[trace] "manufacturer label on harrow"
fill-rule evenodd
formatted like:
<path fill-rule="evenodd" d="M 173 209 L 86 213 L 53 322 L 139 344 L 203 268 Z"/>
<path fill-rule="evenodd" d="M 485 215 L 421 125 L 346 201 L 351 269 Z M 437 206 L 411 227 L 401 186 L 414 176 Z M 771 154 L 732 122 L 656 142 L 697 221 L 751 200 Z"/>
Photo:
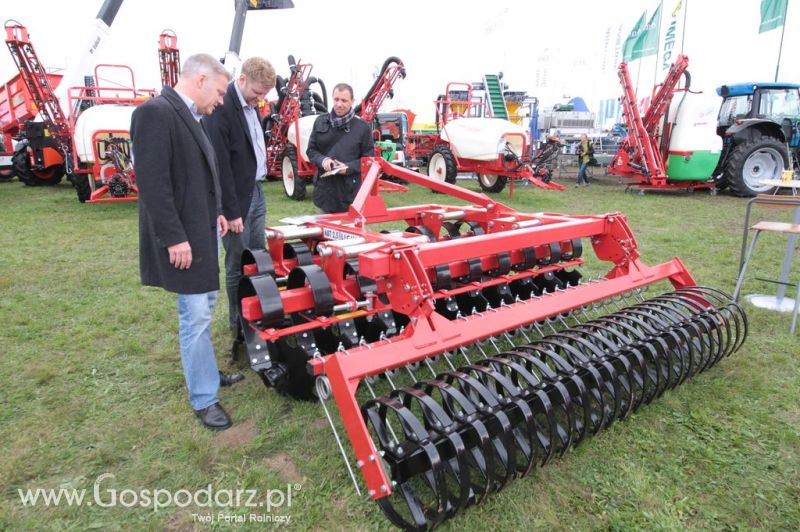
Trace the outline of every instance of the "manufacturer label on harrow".
<path fill-rule="evenodd" d="M 356 239 L 361 237 L 351 234 L 334 229 L 324 228 L 323 231 L 323 236 L 327 239 L 331 240 L 335 240 Z"/>

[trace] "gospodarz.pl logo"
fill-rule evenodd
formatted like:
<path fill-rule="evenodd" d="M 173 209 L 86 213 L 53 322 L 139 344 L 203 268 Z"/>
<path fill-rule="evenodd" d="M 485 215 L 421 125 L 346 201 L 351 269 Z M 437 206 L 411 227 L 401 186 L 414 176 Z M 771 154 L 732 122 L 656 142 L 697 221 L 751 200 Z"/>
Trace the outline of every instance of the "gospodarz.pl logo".
<path fill-rule="evenodd" d="M 291 516 L 284 514 L 273 514 L 273 512 L 286 510 L 292 507 L 292 496 L 302 488 L 301 484 L 287 484 L 285 488 L 273 489 L 261 492 L 255 489 L 228 489 L 215 487 L 211 484 L 195 490 L 184 489 L 172 490 L 160 488 L 121 489 L 110 486 L 115 477 L 112 473 L 103 473 L 96 478 L 91 489 L 70 487 L 17 489 L 22 506 L 91 506 L 103 508 L 142 508 L 156 512 L 162 509 L 174 507 L 183 508 L 189 507 L 202 509 L 257 510 L 264 513 L 242 515 L 222 512 L 192 513 L 193 519 L 198 522 L 274 522 L 289 523 Z"/>

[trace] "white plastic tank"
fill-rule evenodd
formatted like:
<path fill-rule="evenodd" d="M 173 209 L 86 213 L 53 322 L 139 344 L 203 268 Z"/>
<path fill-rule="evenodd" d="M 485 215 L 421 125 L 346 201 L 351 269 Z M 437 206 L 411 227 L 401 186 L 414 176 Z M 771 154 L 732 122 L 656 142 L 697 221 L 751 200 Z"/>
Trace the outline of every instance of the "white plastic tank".
<path fill-rule="evenodd" d="M 93 137 L 98 132 L 120 132 L 123 137 L 128 138 L 132 114 L 136 107 L 131 105 L 104 104 L 94 106 L 82 111 L 76 122 L 74 137 L 77 154 L 80 161 L 86 163 L 94 163 L 95 158 Z"/>
<path fill-rule="evenodd" d="M 312 132 L 314 123 L 319 115 L 311 115 L 300 118 L 296 123 L 299 127 L 301 145 L 298 151 L 305 162 L 310 162 L 307 153 L 309 139 Z M 288 133 L 288 141 L 297 148 L 296 141 L 296 130 L 295 123 L 293 123 L 289 126 Z"/>
<path fill-rule="evenodd" d="M 691 180 L 704 180 L 710 178 L 720 157 L 722 146 L 722 140 L 716 133 L 718 111 L 721 99 L 715 94 L 684 92 L 675 96 L 670 106 L 668 119 L 672 126 L 669 148 L 666 161 L 668 179 L 672 181 Z"/>
<path fill-rule="evenodd" d="M 515 124 L 505 120 L 494 118 L 469 117 L 453 120 L 442 128 L 441 137 L 450 143 L 451 148 L 457 157 L 461 158 L 486 161 L 495 160 L 504 149 L 507 141 L 510 145 L 512 151 L 518 156 L 522 156 L 523 139 L 527 139 L 527 133 L 525 129 Z M 514 134 L 505 137 L 509 133 Z"/>

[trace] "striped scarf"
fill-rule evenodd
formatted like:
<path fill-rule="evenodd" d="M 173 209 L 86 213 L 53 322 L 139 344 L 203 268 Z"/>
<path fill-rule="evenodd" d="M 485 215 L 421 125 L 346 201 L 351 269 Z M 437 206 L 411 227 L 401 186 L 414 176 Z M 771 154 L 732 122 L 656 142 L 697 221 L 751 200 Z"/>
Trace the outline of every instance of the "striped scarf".
<path fill-rule="evenodd" d="M 336 115 L 333 109 L 329 114 L 329 120 L 332 127 L 341 129 L 349 125 L 350 121 L 352 120 L 355 115 L 355 111 L 352 107 L 349 112 L 345 115 L 340 117 Z"/>

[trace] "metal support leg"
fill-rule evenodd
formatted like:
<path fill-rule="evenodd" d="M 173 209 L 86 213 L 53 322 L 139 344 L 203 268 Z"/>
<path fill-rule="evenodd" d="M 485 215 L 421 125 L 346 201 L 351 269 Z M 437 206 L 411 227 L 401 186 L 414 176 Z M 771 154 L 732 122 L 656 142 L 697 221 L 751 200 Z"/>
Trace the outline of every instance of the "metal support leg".
<path fill-rule="evenodd" d="M 748 266 L 753 254 L 756 243 L 761 231 L 756 230 L 750 244 L 749 248 L 742 264 L 738 279 L 734 290 L 733 297 L 735 301 L 738 301 L 740 292 Z"/>
<path fill-rule="evenodd" d="M 800 281 L 796 284 L 795 301 L 790 330 L 790 334 L 794 334 L 796 330 L 798 318 L 798 312 L 800 312 Z"/>
<path fill-rule="evenodd" d="M 788 241 L 780 274 L 779 281 L 785 284 L 779 284 L 776 295 L 776 305 L 779 309 L 785 294 L 793 255 L 797 240 L 797 234 L 789 234 Z M 800 224 L 800 208 L 794 210 L 791 224 Z"/>

